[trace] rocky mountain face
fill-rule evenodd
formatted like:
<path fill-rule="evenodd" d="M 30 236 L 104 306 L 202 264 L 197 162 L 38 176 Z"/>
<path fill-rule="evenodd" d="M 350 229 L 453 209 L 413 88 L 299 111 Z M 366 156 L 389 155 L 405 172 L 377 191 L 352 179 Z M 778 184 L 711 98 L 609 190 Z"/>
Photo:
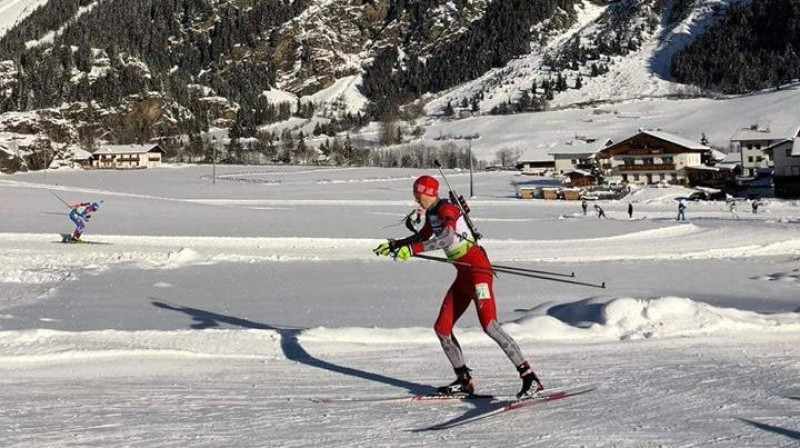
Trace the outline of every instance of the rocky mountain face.
<path fill-rule="evenodd" d="M 461 100 L 475 111 L 502 113 L 532 110 L 567 89 L 580 89 L 583 77 L 603 77 L 611 60 L 633 53 L 646 42 L 661 38 L 658 32 L 687 20 L 707 5 L 708 0 L 400 0 L 50 0 L 0 38 L 0 133 L 44 135 L 57 145 L 90 148 L 98 141 L 127 143 L 181 135 L 195 135 L 212 127 L 235 128 L 237 136 L 256 137 L 262 126 L 295 117 L 318 120 L 332 134 L 363 124 L 367 120 L 398 116 L 407 105 L 494 73 L 494 81 L 481 83 Z M 366 107 L 355 109 L 340 95 L 320 95 L 344 77 L 353 77 L 351 94 L 364 95 Z M 479 103 L 512 76 L 520 79 L 508 101 L 488 109 Z M 749 2 L 719 1 L 720 9 L 703 13 L 721 20 L 729 4 L 746 9 Z M 788 0 L 792 6 L 780 9 L 792 24 L 798 0 Z M 791 59 L 797 55 L 778 40 L 769 43 Z M 522 59 L 531 60 L 529 70 L 523 73 L 510 69 Z M 681 76 L 691 83 L 702 77 L 695 70 Z M 691 47 L 692 59 L 702 58 L 702 47 Z M 791 73 L 796 67 L 783 64 L 782 71 Z M 291 134 L 267 139 L 293 138 Z"/>

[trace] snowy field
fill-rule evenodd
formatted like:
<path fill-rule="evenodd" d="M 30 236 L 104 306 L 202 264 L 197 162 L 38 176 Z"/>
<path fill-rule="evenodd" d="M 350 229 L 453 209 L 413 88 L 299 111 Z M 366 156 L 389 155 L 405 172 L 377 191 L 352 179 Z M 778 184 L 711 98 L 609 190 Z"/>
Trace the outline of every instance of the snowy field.
<path fill-rule="evenodd" d="M 293 167 L 221 167 L 213 185 L 210 166 L 127 171 L 55 171 L 0 177 L 0 369 L 0 446 L 7 447 L 420 447 L 596 447 L 797 447 L 800 439 L 800 202 L 769 200 L 753 215 L 746 200 L 739 203 L 737 220 L 723 203 L 690 202 L 685 223 L 675 221 L 680 188 L 639 190 L 623 201 L 600 202 L 610 219 L 582 215 L 578 202 L 517 201 L 512 183 L 520 178 L 509 172 L 476 174 L 472 218 L 486 236 L 485 247 L 496 264 L 576 274 L 577 281 L 608 284 L 606 290 L 502 275 L 495 281 L 499 316 L 506 330 L 517 338 L 547 388 L 594 384 L 598 388 L 587 394 L 521 410 L 447 430 L 417 431 L 438 423 L 462 419 L 491 409 L 492 403 L 316 402 L 312 399 L 373 398 L 425 392 L 452 380 L 452 372 L 431 328 L 442 297 L 454 276 L 452 267 L 419 259 L 403 263 L 375 257 L 370 250 L 383 238 L 407 235 L 400 220 L 412 207 L 410 184 L 422 170 L 320 169 Z M 520 387 L 513 366 L 479 327 L 473 308 L 460 320 L 457 332 L 480 392 L 509 395 Z M 102 244 L 64 245 L 58 235 L 73 230 L 59 197 L 69 202 L 103 200 L 83 239 Z M 449 182 L 466 194 L 468 174 L 448 171 Z M 626 213 L 629 201 L 635 206 L 633 220 Z"/>

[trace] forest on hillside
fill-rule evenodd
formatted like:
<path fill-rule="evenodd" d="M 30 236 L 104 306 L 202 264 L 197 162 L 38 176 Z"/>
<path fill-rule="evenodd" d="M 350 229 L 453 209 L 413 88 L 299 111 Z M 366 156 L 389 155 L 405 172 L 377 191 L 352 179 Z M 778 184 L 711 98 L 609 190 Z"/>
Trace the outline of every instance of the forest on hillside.
<path fill-rule="evenodd" d="M 775 87 L 800 77 L 800 56 L 797 51 L 800 44 L 800 0 L 759 0 L 732 6 L 719 23 L 708 30 L 683 50 L 675 54 L 672 61 L 672 75 L 681 83 L 693 84 L 715 91 L 735 94 Z"/>

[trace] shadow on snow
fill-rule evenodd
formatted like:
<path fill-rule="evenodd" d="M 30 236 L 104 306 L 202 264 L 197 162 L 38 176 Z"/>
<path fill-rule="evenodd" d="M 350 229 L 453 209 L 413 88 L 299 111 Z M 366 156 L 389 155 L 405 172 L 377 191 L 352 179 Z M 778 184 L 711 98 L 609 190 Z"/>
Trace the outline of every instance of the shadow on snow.
<path fill-rule="evenodd" d="M 152 298 L 153 306 L 168 310 L 181 312 L 190 316 L 194 322 L 189 327 L 200 330 L 218 327 L 223 324 L 252 329 L 271 330 L 277 332 L 281 337 L 281 347 L 287 359 L 309 366 L 344 375 L 381 383 L 408 390 L 412 394 L 424 394 L 434 391 L 431 386 L 411 382 L 375 373 L 339 365 L 314 357 L 305 350 L 299 342 L 298 337 L 304 329 L 300 328 L 284 328 L 195 308 L 171 304 Z"/>
<path fill-rule="evenodd" d="M 769 432 L 788 437 L 795 440 L 800 440 L 800 431 L 796 431 L 762 423 L 755 421 L 742 418 L 738 419 L 750 425 Z"/>

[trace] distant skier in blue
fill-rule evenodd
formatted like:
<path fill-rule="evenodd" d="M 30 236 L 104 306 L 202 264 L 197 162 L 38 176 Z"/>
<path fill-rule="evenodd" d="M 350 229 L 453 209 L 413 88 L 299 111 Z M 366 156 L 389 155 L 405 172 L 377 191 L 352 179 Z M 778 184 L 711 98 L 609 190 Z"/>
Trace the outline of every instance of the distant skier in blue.
<path fill-rule="evenodd" d="M 85 228 L 85 222 L 89 220 L 92 212 L 95 212 L 99 210 L 99 204 L 96 202 L 90 203 L 86 202 L 72 205 L 69 217 L 72 222 L 77 226 L 70 239 L 77 242 L 83 241 L 80 238 Z"/>

